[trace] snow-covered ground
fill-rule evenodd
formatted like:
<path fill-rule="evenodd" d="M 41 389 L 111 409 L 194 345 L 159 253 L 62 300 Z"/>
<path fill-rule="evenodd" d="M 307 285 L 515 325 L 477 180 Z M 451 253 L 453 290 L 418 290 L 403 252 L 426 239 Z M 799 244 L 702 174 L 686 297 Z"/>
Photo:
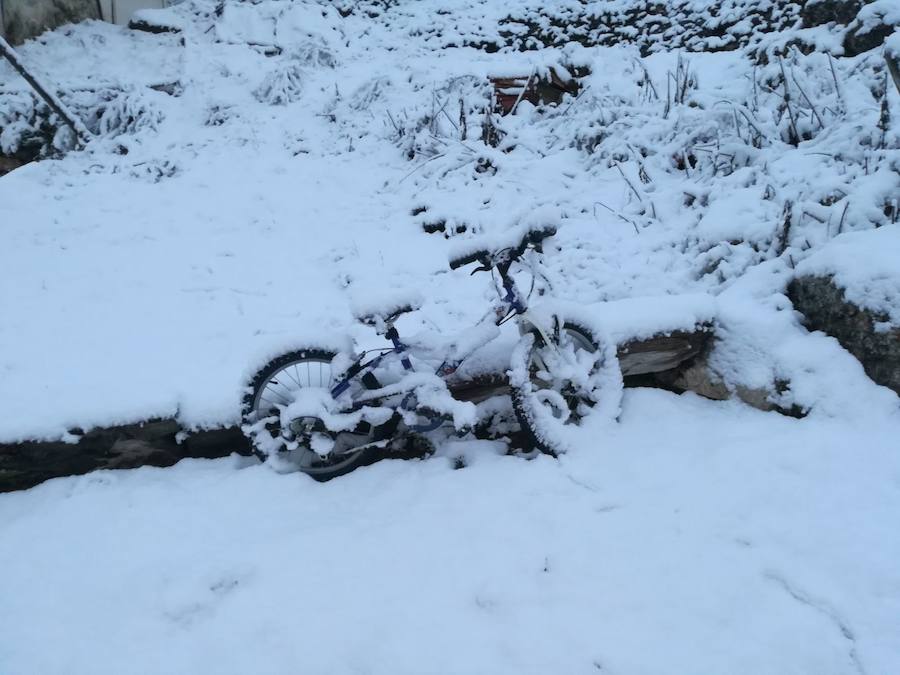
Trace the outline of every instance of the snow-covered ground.
<path fill-rule="evenodd" d="M 27 492 L 0 496 L 0 671 L 2 675 L 134 673 L 884 673 L 900 672 L 900 473 L 898 396 L 867 379 L 860 365 L 829 336 L 805 331 L 783 292 L 796 270 L 835 273 L 853 301 L 896 317 L 899 285 L 890 260 L 897 245 L 900 153 L 896 122 L 884 126 L 881 101 L 898 110 L 878 53 L 832 60 L 820 52 L 755 66 L 741 53 L 640 55 L 630 47 L 487 53 L 468 48 L 434 50 L 452 35 L 491 36 L 499 7 L 471 0 L 437 16 L 419 2 L 371 19 L 361 12 L 342 19 L 330 3 L 234 3 L 220 17 L 187 11 L 216 4 L 193 1 L 167 11 L 184 36 L 135 33 L 97 22 L 59 30 L 21 48 L 23 61 L 42 70 L 99 136 L 85 151 L 26 166 L 0 179 L 0 404 L 0 442 L 63 437 L 73 429 L 175 415 L 188 428 L 236 423 L 241 390 L 254 369 L 283 350 L 350 337 L 364 347 L 374 338 L 353 320 L 352 309 L 380 295 L 418 291 L 427 302 L 399 328 L 449 334 L 481 314 L 492 291 L 483 277 L 448 270 L 448 255 L 537 218 L 559 225 L 542 267 L 553 293 L 619 338 L 661 323 L 688 325 L 698 307 L 715 318 L 718 340 L 709 365 L 728 386 L 769 390 L 775 403 L 809 413 L 803 420 L 654 390 L 627 390 L 619 422 L 595 428 L 562 460 L 505 458 L 502 443 L 454 440 L 425 462 L 386 461 L 324 485 L 235 459 L 55 480 Z M 513 116 L 492 119 L 504 135 L 497 148 L 481 142 L 488 75 L 538 75 L 552 65 L 559 72 L 589 66 L 580 95 L 546 110 L 523 101 Z M 11 153 L 34 118 L 28 88 L 0 63 L 0 148 Z M 423 233 L 423 225 L 441 222 L 448 235 Z M 432 19 L 444 28 L 441 39 L 423 29 Z M 177 97 L 148 88 L 176 82 Z M 782 64 L 793 107 L 784 108 Z"/>
<path fill-rule="evenodd" d="M 799 420 L 646 388 L 627 392 L 621 424 L 558 461 L 543 457 L 530 461 L 500 455 L 491 443 L 459 442 L 451 450 L 469 463 L 459 471 L 446 459 L 383 462 L 323 485 L 297 474 L 281 475 L 245 460 L 185 461 L 173 468 L 107 472 L 51 481 L 28 492 L 0 496 L 0 670 L 6 675 L 386 673 L 534 673 L 851 675 L 895 673 L 900 667 L 900 535 L 895 523 L 900 504 L 899 421 Z"/>

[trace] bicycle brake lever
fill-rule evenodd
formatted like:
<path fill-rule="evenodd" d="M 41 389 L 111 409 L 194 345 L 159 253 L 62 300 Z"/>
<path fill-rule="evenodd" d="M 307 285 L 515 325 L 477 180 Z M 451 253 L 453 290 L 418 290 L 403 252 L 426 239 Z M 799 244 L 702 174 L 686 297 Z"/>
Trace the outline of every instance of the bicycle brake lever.
<path fill-rule="evenodd" d="M 483 265 L 474 269 L 470 274 L 470 276 L 472 276 L 477 273 L 480 272 L 489 272 L 491 269 L 491 267 L 487 265 Z"/>

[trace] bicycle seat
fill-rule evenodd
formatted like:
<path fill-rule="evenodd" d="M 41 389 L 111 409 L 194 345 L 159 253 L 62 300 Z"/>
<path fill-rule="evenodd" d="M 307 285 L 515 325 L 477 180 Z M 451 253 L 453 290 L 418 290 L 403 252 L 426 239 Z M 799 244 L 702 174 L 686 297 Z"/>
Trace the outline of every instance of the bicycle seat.
<path fill-rule="evenodd" d="M 422 303 L 421 297 L 406 294 L 382 298 L 369 298 L 365 301 L 355 302 L 353 306 L 354 317 L 363 324 L 377 328 L 393 322 L 401 315 L 418 309 Z"/>

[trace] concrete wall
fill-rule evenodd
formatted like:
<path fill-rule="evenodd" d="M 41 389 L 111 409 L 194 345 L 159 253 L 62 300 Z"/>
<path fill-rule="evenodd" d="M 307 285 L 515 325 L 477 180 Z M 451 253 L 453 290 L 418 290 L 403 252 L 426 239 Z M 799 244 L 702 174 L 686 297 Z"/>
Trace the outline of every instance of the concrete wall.
<path fill-rule="evenodd" d="M 127 25 L 135 10 L 148 8 L 162 8 L 172 3 L 162 0 L 100 0 L 100 5 L 104 20 L 124 26 Z"/>
<path fill-rule="evenodd" d="M 172 3 L 165 0 L 0 0 L 0 32 L 11 44 L 19 44 L 46 31 L 68 23 L 73 23 L 88 19 L 101 19 L 123 25 L 127 25 L 134 11 L 145 8 L 160 8 Z"/>
<path fill-rule="evenodd" d="M 100 19 L 98 0 L 0 0 L 2 7 L 3 34 L 11 44 L 18 44 L 45 31 L 67 23 L 76 22 L 91 18 Z"/>

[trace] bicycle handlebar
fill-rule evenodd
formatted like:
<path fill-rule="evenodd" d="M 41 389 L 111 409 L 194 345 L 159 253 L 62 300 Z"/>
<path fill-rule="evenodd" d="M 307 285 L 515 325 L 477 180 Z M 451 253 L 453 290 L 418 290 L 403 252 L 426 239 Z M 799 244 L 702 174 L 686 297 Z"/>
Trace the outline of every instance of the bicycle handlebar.
<path fill-rule="evenodd" d="M 542 241 L 556 234 L 556 227 L 549 225 L 542 227 L 529 229 L 516 245 L 502 248 L 494 251 L 482 249 L 451 259 L 450 268 L 454 270 L 458 268 L 474 262 L 480 262 L 483 266 L 492 267 L 498 264 L 509 263 L 521 257 L 529 247 L 539 248 Z M 507 253 L 504 260 L 499 260 L 501 253 Z"/>

